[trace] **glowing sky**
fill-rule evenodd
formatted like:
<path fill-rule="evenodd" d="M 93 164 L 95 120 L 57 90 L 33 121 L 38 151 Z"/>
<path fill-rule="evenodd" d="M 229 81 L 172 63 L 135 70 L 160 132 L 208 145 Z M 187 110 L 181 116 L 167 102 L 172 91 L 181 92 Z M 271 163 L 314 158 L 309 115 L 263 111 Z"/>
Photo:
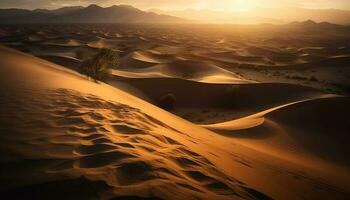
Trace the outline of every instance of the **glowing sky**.
<path fill-rule="evenodd" d="M 74 6 L 78 5 L 85 6 L 94 3 L 103 6 L 108 6 L 118 4 L 129 4 L 142 9 L 158 8 L 165 10 L 177 10 L 190 8 L 195 9 L 206 9 L 222 11 L 245 11 L 252 10 L 256 7 L 298 7 L 318 9 L 328 9 L 332 8 L 339 9 L 350 10 L 350 0 L 0 0 L 0 8 L 7 8 L 12 7 L 33 9 L 38 8 L 56 8 L 66 6 Z"/>

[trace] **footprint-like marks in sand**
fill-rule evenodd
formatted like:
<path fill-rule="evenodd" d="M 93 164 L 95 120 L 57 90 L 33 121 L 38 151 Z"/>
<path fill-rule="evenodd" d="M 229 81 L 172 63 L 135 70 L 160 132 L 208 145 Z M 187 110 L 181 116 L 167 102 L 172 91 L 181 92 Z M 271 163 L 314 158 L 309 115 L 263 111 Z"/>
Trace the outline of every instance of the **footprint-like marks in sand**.
<path fill-rule="evenodd" d="M 116 169 L 116 175 L 119 182 L 123 185 L 137 184 L 141 182 L 155 178 L 156 178 L 154 173 L 152 173 L 152 165 L 144 161 L 138 160 L 137 161 L 127 162 L 120 164 Z"/>
<path fill-rule="evenodd" d="M 73 174 L 84 177 L 88 180 L 101 181 L 108 185 L 107 193 L 112 195 L 112 197 L 124 194 L 129 194 L 124 191 L 132 190 L 133 194 L 142 194 L 142 196 L 153 196 L 167 199 L 171 198 L 171 193 L 187 199 L 269 199 L 265 195 L 246 186 L 239 181 L 225 174 L 214 164 L 204 156 L 190 149 L 180 141 L 189 140 L 189 133 L 182 133 L 132 107 L 118 103 L 104 100 L 96 96 L 63 89 L 55 89 L 47 92 L 45 101 L 33 101 L 32 105 L 42 112 L 38 116 L 24 109 L 20 109 L 22 119 L 31 119 L 22 126 L 13 126 L 9 131 L 21 134 L 21 142 L 31 146 L 31 152 L 22 152 L 24 157 L 28 156 L 45 154 L 52 164 L 46 167 L 45 172 L 52 174 Z M 28 134 L 26 129 L 31 129 L 35 125 L 35 134 Z M 166 134 L 170 132 L 177 135 L 176 139 Z M 153 193 L 154 190 L 167 192 Z M 37 124 L 46 124 L 38 127 Z M 16 137 L 11 140 L 20 140 Z M 177 191 L 182 191 L 181 195 Z"/>
<path fill-rule="evenodd" d="M 137 157 L 129 153 L 123 151 L 115 150 L 114 151 L 106 152 L 96 153 L 92 155 L 85 156 L 79 159 L 75 162 L 76 167 L 85 168 L 93 168 L 106 167 L 119 161 L 126 158 L 132 158 Z"/>
<path fill-rule="evenodd" d="M 146 134 L 145 131 L 142 130 L 137 128 L 131 127 L 130 125 L 122 124 L 114 124 L 116 125 L 112 125 L 113 129 L 118 133 L 125 134 Z"/>
<path fill-rule="evenodd" d="M 88 155 L 95 154 L 101 152 L 106 152 L 114 150 L 117 148 L 115 145 L 104 143 L 99 143 L 101 144 L 86 145 L 82 145 L 80 146 L 75 150 L 78 154 L 83 155 Z"/>

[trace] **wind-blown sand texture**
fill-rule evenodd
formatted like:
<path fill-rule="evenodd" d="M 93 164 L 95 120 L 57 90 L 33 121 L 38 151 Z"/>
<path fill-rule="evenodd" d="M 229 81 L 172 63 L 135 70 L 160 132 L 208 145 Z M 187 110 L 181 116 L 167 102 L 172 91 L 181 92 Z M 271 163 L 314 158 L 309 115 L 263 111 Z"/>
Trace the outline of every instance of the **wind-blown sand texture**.
<path fill-rule="evenodd" d="M 145 102 L 107 85 L 90 82 L 76 73 L 39 59 L 1 47 L 1 95 L 1 127 L 2 131 L 1 153 L 1 172 L 2 192 L 9 197 L 36 195 L 41 198 L 47 198 L 58 188 L 65 197 L 93 197 L 110 198 L 116 196 L 130 196 L 157 197 L 167 199 L 201 198 L 206 199 L 260 199 L 279 198 L 292 199 L 301 195 L 307 198 L 314 198 L 327 196 L 341 199 L 349 191 L 345 182 L 349 180 L 347 168 L 317 164 L 308 159 L 300 163 L 295 161 L 283 151 L 273 151 L 281 154 L 277 157 L 270 152 L 260 151 L 261 146 L 270 141 L 270 137 L 251 129 L 258 138 L 241 146 L 241 139 L 235 138 L 235 134 L 245 135 L 249 138 L 255 138 L 248 133 L 234 133 L 223 136 L 216 134 L 184 121 Z M 345 156 L 348 150 L 345 145 L 336 152 L 330 152 L 342 163 L 348 165 Z M 277 111 L 271 116 L 282 123 L 287 112 L 298 112 L 299 108 Z M 343 133 L 339 132 L 333 141 L 326 142 L 329 146 L 342 144 Z M 347 98 L 326 98 L 335 105 L 347 103 Z M 346 131 L 348 127 L 344 120 L 343 127 L 336 129 Z M 277 140 L 276 148 L 287 148 Z M 326 103 L 315 101 L 316 106 Z M 332 116 L 323 115 L 325 121 Z M 259 147 L 254 143 L 262 143 Z M 325 135 L 329 134 L 326 129 Z"/>
<path fill-rule="evenodd" d="M 62 188 L 61 194 L 57 192 L 62 197 L 110 198 L 116 196 L 132 196 L 157 197 L 167 199 L 187 199 L 195 198 L 228 199 L 237 198 L 252 199 L 256 196 L 268 197 L 220 170 L 215 163 L 222 159 L 208 153 L 210 148 L 200 141 L 214 134 L 175 117 L 149 104 L 109 86 L 93 83 L 73 72 L 41 60 L 1 47 L 1 85 L 10 87 L 1 87 L 2 100 L 1 104 L 2 112 L 1 121 L 2 137 L 1 178 L 2 192 L 9 197 L 29 197 L 50 198 L 51 193 L 58 188 Z M 168 119 L 168 125 L 157 118 Z M 71 188 L 78 184 L 80 188 Z"/>
<path fill-rule="evenodd" d="M 0 82 L 1 86 L 0 147 L 1 157 L 0 192 L 5 198 L 66 199 L 345 199 L 350 197 L 349 148 L 347 144 L 350 125 L 348 116 L 350 101 L 344 90 L 333 88 L 330 95 L 326 87 L 333 81 L 339 81 L 337 76 L 331 73 L 340 74 L 339 79 L 349 81 L 346 76 L 349 47 L 334 47 L 348 43 L 347 28 L 335 31 L 339 36 L 335 46 L 325 43 L 326 37 L 308 41 L 312 44 L 291 39 L 293 47 L 281 47 L 282 41 L 271 41 L 285 38 L 273 37 L 256 27 L 244 28 L 233 34 L 229 31 L 223 31 L 226 35 L 224 39 L 209 28 L 196 27 L 197 34 L 185 32 L 186 26 L 177 28 L 140 26 L 139 30 L 132 26 L 120 25 L 111 30 L 102 25 L 82 25 L 75 30 L 63 25 L 19 29 L 15 26 L 4 28 L 1 43 L 40 57 L 45 60 L 5 47 L 0 47 Z M 113 48 L 120 52 L 121 67 L 114 71 L 107 84 L 92 82 L 76 72 L 81 61 L 91 56 L 101 47 Z M 157 107 L 159 98 L 170 93 L 175 95 L 176 101 L 172 114 Z M 283 72 L 291 70 L 309 76 L 307 69 L 312 74 L 317 74 L 317 81 L 306 81 L 298 78 L 286 82 Z M 251 29 L 262 31 L 263 41 L 251 35 Z M 242 33 L 248 33 L 238 41 L 233 40 Z M 270 27 L 272 33 L 278 34 L 277 27 Z M 310 57 L 300 60 L 304 53 L 310 53 Z M 326 48 L 307 47 L 321 44 Z M 315 68 L 314 63 L 326 64 Z M 330 61 L 321 62 L 324 58 Z"/>

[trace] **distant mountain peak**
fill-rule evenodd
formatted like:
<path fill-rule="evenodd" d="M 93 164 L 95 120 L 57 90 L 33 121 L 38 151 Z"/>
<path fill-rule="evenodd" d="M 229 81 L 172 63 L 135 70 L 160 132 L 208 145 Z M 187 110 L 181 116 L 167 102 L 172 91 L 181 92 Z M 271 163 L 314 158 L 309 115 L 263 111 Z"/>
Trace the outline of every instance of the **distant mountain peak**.
<path fill-rule="evenodd" d="M 36 9 L 31 11 L 35 12 L 49 12 L 49 10 L 45 9 Z"/>
<path fill-rule="evenodd" d="M 91 5 L 87 6 L 87 8 L 103 8 L 101 7 L 96 4 L 89 4 Z"/>
<path fill-rule="evenodd" d="M 312 20 L 307 20 L 303 21 L 294 21 L 288 24 L 291 25 L 306 26 L 311 26 L 319 24 L 318 23 Z"/>
<path fill-rule="evenodd" d="M 108 9 L 122 9 L 126 11 L 135 12 L 140 12 L 141 10 L 130 5 L 122 4 L 118 5 L 114 5 L 110 7 L 105 8 Z"/>
<path fill-rule="evenodd" d="M 320 22 L 318 23 L 312 20 L 305 20 L 307 21 L 298 22 L 300 21 L 295 21 L 288 24 L 288 25 L 297 27 L 310 28 L 338 28 L 343 26 L 341 25 L 335 24 L 327 22 Z"/>
<path fill-rule="evenodd" d="M 132 6 L 128 5 L 116 5 L 109 7 L 104 8 L 99 6 L 95 4 L 92 4 L 86 7 L 65 7 L 54 10 L 37 10 L 33 11 L 27 10 L 12 10 L 6 9 L 0 10 L 0 23 L 70 23 L 185 23 L 189 21 L 178 17 L 174 17 L 169 15 L 162 15 L 146 12 Z"/>
<path fill-rule="evenodd" d="M 307 25 L 314 25 L 318 24 L 314 21 L 309 19 L 310 20 L 303 21 L 302 24 Z"/>
<path fill-rule="evenodd" d="M 125 4 L 121 4 L 119 5 L 115 5 L 113 6 L 126 8 L 133 9 L 138 9 L 130 5 Z"/>

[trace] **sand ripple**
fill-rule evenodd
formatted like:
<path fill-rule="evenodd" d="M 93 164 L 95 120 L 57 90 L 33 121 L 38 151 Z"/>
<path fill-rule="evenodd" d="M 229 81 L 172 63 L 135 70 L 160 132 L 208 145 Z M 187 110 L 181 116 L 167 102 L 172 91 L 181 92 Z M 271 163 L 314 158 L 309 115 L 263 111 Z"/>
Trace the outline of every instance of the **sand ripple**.
<path fill-rule="evenodd" d="M 25 158 L 29 160 L 41 158 L 40 163 L 47 162 L 51 163 L 37 170 L 54 177 L 71 174 L 77 177 L 83 176 L 85 184 L 96 184 L 100 181 L 106 188 L 102 194 L 110 197 L 124 195 L 155 196 L 166 199 L 194 199 L 198 198 L 225 199 L 255 199 L 262 196 L 268 200 L 268 197 L 259 192 L 249 188 L 241 182 L 223 173 L 210 161 L 205 157 L 191 150 L 181 141 L 162 134 L 163 130 L 171 131 L 180 136 L 184 134 L 171 129 L 164 124 L 150 116 L 144 114 L 137 109 L 115 102 L 106 101 L 94 95 L 84 94 L 69 89 L 55 89 L 45 92 L 46 99 L 22 98 L 7 99 L 2 105 L 7 104 L 6 112 L 11 115 L 9 119 L 18 119 L 18 126 L 12 126 L 2 115 L 1 119 L 2 129 L 15 134 L 6 134 L 1 136 L 2 140 L 8 141 L 7 150 L 13 152 L 13 159 Z M 182 194 L 174 196 L 177 191 L 182 191 Z M 22 151 L 22 149 L 30 149 L 30 151 Z M 49 184 L 45 179 L 45 187 Z M 151 191 L 158 191 L 152 195 Z M 10 169 L 9 173 L 15 173 Z"/>

